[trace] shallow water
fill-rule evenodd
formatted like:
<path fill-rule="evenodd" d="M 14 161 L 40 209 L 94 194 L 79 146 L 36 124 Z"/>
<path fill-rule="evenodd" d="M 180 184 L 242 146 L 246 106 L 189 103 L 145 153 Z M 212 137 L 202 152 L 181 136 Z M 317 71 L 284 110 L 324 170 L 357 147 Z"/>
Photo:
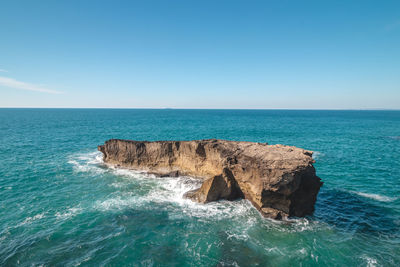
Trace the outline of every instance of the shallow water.
<path fill-rule="evenodd" d="M 400 111 L 342 111 L 226 110 L 154 110 L 0 109 L 0 265 L 115 265 L 163 266 L 167 265 L 242 266 L 326 266 L 400 266 Z M 201 205 L 182 198 L 183 193 L 200 185 L 198 181 L 189 177 L 159 178 L 143 173 L 106 167 L 95 147 L 111 137 L 142 140 L 183 140 L 213 138 L 287 144 L 315 151 L 317 173 L 324 182 L 317 201 L 315 214 L 311 217 L 282 222 L 265 219 L 245 200 L 231 202 L 223 201 Z"/>

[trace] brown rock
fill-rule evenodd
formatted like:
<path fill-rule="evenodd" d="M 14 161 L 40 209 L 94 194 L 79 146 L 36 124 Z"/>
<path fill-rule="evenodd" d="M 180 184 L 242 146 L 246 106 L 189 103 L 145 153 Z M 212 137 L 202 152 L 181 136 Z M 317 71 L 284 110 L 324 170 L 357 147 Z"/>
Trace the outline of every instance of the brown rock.
<path fill-rule="evenodd" d="M 159 141 L 151 142 L 110 139 L 97 148 L 103 153 L 104 162 L 128 168 L 144 170 L 162 176 L 190 175 L 204 180 L 203 184 L 199 189 L 188 192 L 184 195 L 195 201 L 204 203 L 221 199 L 233 200 L 239 198 L 247 198 L 265 216 L 276 219 L 280 219 L 290 216 L 300 217 L 312 214 L 317 195 L 322 183 L 316 175 L 313 165 L 312 152 L 295 147 L 280 145 L 270 145 L 259 143 L 218 140 L 172 141 Z"/>
<path fill-rule="evenodd" d="M 205 203 L 222 199 L 232 200 L 244 197 L 241 190 L 229 169 L 225 168 L 223 171 L 223 174 L 214 176 L 204 181 L 202 185 L 199 189 L 193 190 L 186 193 L 184 196 L 198 202 Z"/>

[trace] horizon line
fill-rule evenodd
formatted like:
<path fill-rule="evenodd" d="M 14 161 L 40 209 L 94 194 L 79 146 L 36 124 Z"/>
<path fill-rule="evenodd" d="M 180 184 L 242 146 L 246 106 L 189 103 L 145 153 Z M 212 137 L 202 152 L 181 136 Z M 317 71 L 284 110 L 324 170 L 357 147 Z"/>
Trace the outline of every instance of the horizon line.
<path fill-rule="evenodd" d="M 301 110 L 308 111 L 312 110 L 319 111 L 323 110 L 330 111 L 400 111 L 400 108 L 171 108 L 167 107 L 165 108 L 133 107 L 0 107 L 0 109 L 111 109 L 109 110 L 116 109 L 120 109 L 120 110 L 124 109 L 129 110 L 127 109 L 138 110 Z"/>

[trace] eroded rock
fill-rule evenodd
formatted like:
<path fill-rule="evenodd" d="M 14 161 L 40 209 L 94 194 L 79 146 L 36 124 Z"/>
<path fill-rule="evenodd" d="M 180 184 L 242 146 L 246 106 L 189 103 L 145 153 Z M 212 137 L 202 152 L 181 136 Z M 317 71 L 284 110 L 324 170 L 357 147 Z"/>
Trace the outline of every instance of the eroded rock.
<path fill-rule="evenodd" d="M 104 162 L 127 168 L 142 170 L 162 176 L 190 175 L 205 180 L 199 189 L 187 192 L 185 196 L 197 202 L 205 203 L 222 199 L 233 200 L 239 198 L 247 198 L 265 216 L 276 219 L 281 219 L 290 216 L 300 217 L 312 214 L 317 195 L 322 183 L 316 175 L 313 165 L 312 152 L 291 146 L 277 145 L 269 145 L 260 143 L 219 140 L 171 141 L 157 141 L 153 142 L 110 139 L 97 148 L 103 153 Z"/>

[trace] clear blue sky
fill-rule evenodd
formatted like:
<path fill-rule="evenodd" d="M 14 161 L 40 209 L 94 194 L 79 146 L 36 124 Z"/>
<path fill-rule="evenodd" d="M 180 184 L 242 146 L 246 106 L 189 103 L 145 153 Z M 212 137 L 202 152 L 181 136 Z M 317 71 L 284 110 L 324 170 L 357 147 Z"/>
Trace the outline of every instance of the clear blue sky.
<path fill-rule="evenodd" d="M 400 108 L 400 1 L 231 1 L 84 1 L 32 1 L 2 0 L 0 4 L 0 107 L 102 107 L 155 108 L 274 108 L 317 109 Z"/>

